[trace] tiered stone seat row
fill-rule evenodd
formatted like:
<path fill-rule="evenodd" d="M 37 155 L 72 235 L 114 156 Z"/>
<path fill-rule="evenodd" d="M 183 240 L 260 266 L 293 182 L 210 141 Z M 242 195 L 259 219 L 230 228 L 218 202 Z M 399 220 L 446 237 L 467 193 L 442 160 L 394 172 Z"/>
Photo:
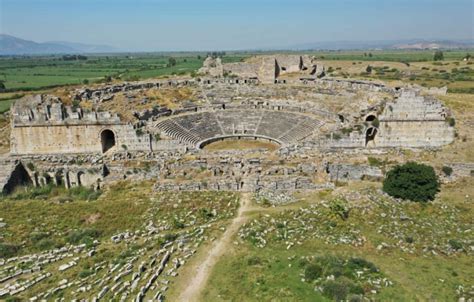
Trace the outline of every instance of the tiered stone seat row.
<path fill-rule="evenodd" d="M 320 121 L 304 115 L 280 111 L 231 109 L 231 110 L 214 111 L 176 116 L 171 117 L 158 123 L 157 127 L 167 135 L 179 140 L 185 144 L 196 145 L 200 142 L 224 136 L 251 135 L 272 138 L 285 144 L 289 144 L 297 142 L 309 136 L 324 123 Z"/>

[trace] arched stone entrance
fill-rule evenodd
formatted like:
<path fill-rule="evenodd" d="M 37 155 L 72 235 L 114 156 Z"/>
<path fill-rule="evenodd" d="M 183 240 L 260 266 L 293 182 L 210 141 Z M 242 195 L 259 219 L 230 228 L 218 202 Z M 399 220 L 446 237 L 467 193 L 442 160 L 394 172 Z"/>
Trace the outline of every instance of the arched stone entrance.
<path fill-rule="evenodd" d="M 78 186 L 82 186 L 83 184 L 83 175 L 86 174 L 82 171 L 79 171 L 77 174 L 77 184 Z"/>
<path fill-rule="evenodd" d="M 106 129 L 102 131 L 100 136 L 101 140 L 102 152 L 105 153 L 116 145 L 116 140 L 114 132 L 108 129 Z"/>
<path fill-rule="evenodd" d="M 369 127 L 366 132 L 365 143 L 366 147 L 370 145 L 368 144 L 372 144 L 376 143 L 374 141 L 376 136 L 378 132 L 378 129 L 374 127 Z"/>

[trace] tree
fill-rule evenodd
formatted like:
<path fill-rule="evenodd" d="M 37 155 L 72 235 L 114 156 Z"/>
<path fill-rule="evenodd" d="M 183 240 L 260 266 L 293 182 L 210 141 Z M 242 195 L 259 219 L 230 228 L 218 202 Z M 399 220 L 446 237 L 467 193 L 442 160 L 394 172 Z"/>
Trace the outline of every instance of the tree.
<path fill-rule="evenodd" d="M 372 72 L 372 68 L 369 64 L 366 69 L 367 74 L 368 73 L 371 73 Z"/>
<path fill-rule="evenodd" d="M 383 191 L 392 196 L 398 198 L 406 199 L 414 201 L 425 202 L 433 200 L 439 188 L 439 184 L 438 179 L 433 168 L 430 166 L 413 162 L 409 162 L 403 165 L 398 165 L 388 172 L 383 183 Z"/>
<path fill-rule="evenodd" d="M 0 80 L 0 92 L 4 92 L 6 89 L 6 87 L 3 80 Z"/>
<path fill-rule="evenodd" d="M 177 63 L 175 58 L 174 57 L 170 57 L 168 60 L 168 65 L 171 67 L 176 65 L 176 63 Z"/>
<path fill-rule="evenodd" d="M 444 55 L 442 51 L 439 50 L 435 52 L 434 56 L 433 60 L 434 58 L 434 61 L 440 61 L 444 60 Z"/>

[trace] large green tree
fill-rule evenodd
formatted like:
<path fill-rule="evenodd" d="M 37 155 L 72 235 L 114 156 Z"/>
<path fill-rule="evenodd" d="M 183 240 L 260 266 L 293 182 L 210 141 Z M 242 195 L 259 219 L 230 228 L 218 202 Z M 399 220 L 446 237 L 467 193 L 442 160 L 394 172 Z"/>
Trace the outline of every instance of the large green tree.
<path fill-rule="evenodd" d="M 439 50 L 435 52 L 434 56 L 433 60 L 434 58 L 434 61 L 440 61 L 444 60 L 444 55 L 442 51 Z"/>
<path fill-rule="evenodd" d="M 413 162 L 405 163 L 407 164 L 395 166 L 392 170 L 388 172 L 383 183 L 383 190 L 390 195 L 397 198 L 408 199 L 408 200 L 425 202 L 434 199 L 439 188 L 439 184 L 437 176 L 433 168 L 430 166 Z"/>

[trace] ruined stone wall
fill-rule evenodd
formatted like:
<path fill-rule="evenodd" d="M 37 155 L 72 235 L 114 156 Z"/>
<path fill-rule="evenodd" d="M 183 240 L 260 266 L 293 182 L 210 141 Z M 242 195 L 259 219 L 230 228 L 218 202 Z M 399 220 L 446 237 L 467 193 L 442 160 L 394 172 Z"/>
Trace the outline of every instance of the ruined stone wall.
<path fill-rule="evenodd" d="M 230 63 L 223 65 L 223 72 L 228 75 L 231 76 L 235 76 L 241 78 L 254 78 L 258 77 L 257 70 L 257 66 L 253 64 L 246 63 L 242 63 L 236 62 L 238 63 Z"/>
<path fill-rule="evenodd" d="M 437 147 L 451 143 L 454 139 L 454 127 L 449 126 L 446 120 L 449 115 L 447 108 L 442 105 L 439 101 L 431 97 L 418 96 L 414 91 L 404 91 L 399 98 L 392 102 L 388 102 L 385 106 L 384 110 L 379 117 L 380 123 L 379 131 L 374 140 L 376 146 L 385 147 Z"/>
<path fill-rule="evenodd" d="M 429 147 L 439 147 L 451 143 L 454 139 L 454 128 L 449 126 L 445 121 L 391 121 L 389 122 L 381 122 L 378 134 L 378 137 L 375 138 L 374 147 L 409 147 L 420 148 Z"/>
<path fill-rule="evenodd" d="M 46 95 L 37 95 L 23 98 L 17 101 L 12 109 L 10 151 L 12 155 L 37 154 L 73 153 L 105 152 L 102 135 L 104 130 L 109 130 L 113 133 L 112 146 L 106 149 L 121 147 L 126 150 L 137 151 L 151 151 L 151 136 L 146 134 L 137 133 L 131 124 L 122 123 L 117 115 L 109 112 L 85 112 L 80 108 L 74 108 L 70 106 L 64 106 L 58 98 Z"/>
<path fill-rule="evenodd" d="M 339 164 L 329 164 L 327 168 L 330 176 L 331 181 L 339 181 L 362 180 L 379 180 L 383 178 L 383 174 L 380 168 L 366 165 Z"/>
<path fill-rule="evenodd" d="M 259 81 L 265 84 L 274 84 L 276 79 L 279 75 L 280 69 L 278 66 L 277 62 L 274 58 L 270 57 L 271 58 L 265 58 L 260 65 L 258 69 L 258 77 Z"/>
<path fill-rule="evenodd" d="M 101 132 L 107 129 L 112 131 L 115 135 L 115 144 L 116 148 L 124 148 L 121 146 L 126 146 L 126 150 L 135 151 L 151 150 L 150 135 L 137 136 L 132 126 L 124 124 L 108 125 L 99 125 L 48 125 L 18 126 L 12 128 L 11 139 L 11 154 L 17 155 L 26 154 L 44 154 L 67 153 L 102 153 Z"/>
<path fill-rule="evenodd" d="M 223 178 L 218 178 L 208 179 L 204 181 L 195 180 L 180 182 L 173 182 L 169 181 L 156 183 L 154 189 L 158 191 L 242 191 L 246 192 L 269 191 L 281 191 L 285 192 L 290 191 L 302 191 L 307 190 L 330 189 L 335 187 L 332 183 L 322 183 L 318 184 L 313 182 L 309 177 L 291 177 L 287 176 L 283 177 L 270 177 L 258 177 L 247 179 Z"/>

